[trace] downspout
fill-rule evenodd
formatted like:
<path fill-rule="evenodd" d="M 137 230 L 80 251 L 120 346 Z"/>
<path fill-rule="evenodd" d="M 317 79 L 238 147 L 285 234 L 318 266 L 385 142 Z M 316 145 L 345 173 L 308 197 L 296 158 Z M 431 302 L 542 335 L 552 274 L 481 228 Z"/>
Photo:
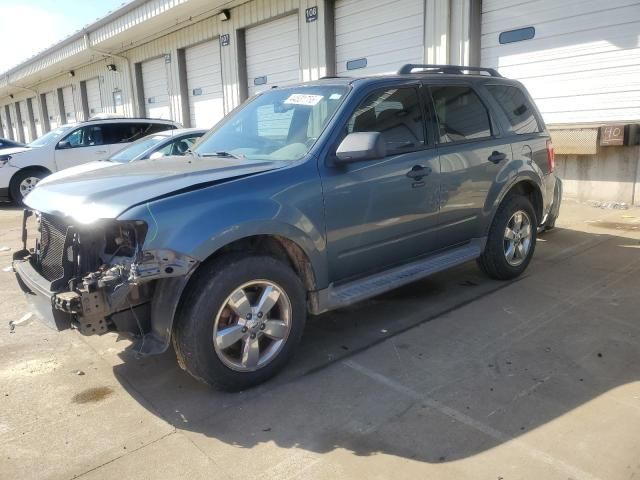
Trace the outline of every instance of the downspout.
<path fill-rule="evenodd" d="M 91 52 L 109 57 L 117 58 L 124 61 L 126 65 L 128 82 L 129 94 L 133 116 L 135 116 L 134 107 L 134 84 L 133 80 L 132 71 L 129 60 L 127 57 L 109 52 L 103 51 L 91 46 L 89 35 L 86 31 L 84 34 L 84 40 L 86 49 Z"/>

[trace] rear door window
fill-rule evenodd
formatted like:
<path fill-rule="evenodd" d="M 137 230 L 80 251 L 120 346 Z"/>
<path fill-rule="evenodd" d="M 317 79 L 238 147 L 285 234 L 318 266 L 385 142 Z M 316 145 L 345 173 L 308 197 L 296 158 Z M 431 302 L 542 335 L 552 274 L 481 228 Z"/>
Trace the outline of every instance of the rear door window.
<path fill-rule="evenodd" d="M 355 111 L 347 124 L 347 133 L 360 132 L 379 132 L 384 140 L 389 153 L 420 148 L 425 145 L 425 128 L 419 96 L 417 89 L 412 87 L 386 89 L 373 93 L 366 98 Z"/>
<path fill-rule="evenodd" d="M 486 85 L 487 89 L 499 104 L 506 115 L 513 131 L 518 134 L 522 134 L 537 133 L 541 131 L 532 106 L 528 98 L 519 88 L 505 85 Z"/>
<path fill-rule="evenodd" d="M 492 131 L 490 118 L 488 110 L 474 90 L 468 86 L 456 85 L 452 86 L 432 86 L 431 90 L 438 123 L 439 131 L 438 135 L 440 143 L 475 140 L 492 137 Z"/>

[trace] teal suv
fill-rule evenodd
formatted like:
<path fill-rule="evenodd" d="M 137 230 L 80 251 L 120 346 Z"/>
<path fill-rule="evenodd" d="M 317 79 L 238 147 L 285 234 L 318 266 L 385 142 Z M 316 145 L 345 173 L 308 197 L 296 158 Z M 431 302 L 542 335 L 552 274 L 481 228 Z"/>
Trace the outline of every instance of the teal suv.
<path fill-rule="evenodd" d="M 524 272 L 533 256 L 538 232 L 554 226 L 560 207 L 561 183 L 554 174 L 554 151 L 543 121 L 525 87 L 487 68 L 444 65 L 404 65 L 397 74 L 362 78 L 327 78 L 304 84 L 270 89 L 251 98 L 203 136 L 186 156 L 155 158 L 44 180 L 24 199 L 24 249 L 15 253 L 13 265 L 20 285 L 38 316 L 55 330 L 73 328 L 86 335 L 116 331 L 131 335 L 139 355 L 161 354 L 173 343 L 180 365 L 197 379 L 220 388 L 237 391 L 265 381 L 283 367 L 300 341 L 307 316 L 340 308 L 474 259 L 494 279 L 509 280 Z"/>

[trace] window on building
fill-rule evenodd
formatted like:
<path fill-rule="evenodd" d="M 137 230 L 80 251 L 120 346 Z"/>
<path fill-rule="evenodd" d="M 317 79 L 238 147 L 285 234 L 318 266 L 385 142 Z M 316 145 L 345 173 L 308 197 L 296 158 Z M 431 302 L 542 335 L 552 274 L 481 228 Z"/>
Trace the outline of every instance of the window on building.
<path fill-rule="evenodd" d="M 535 28 L 531 26 L 532 27 L 526 27 L 500 33 L 499 38 L 499 43 L 502 44 L 512 43 L 527 40 L 533 39 L 535 35 Z"/>
<path fill-rule="evenodd" d="M 513 131 L 518 134 L 524 134 L 540 132 L 541 130 L 534 113 L 533 107 L 523 92 L 518 88 L 510 86 L 500 85 L 488 85 L 487 88 L 497 101 L 505 113 L 511 125 Z"/>
<path fill-rule="evenodd" d="M 381 91 L 371 94 L 356 110 L 347 124 L 347 133 L 358 132 L 380 132 L 385 142 L 388 152 L 400 151 L 420 147 L 425 144 L 425 128 L 417 90 L 413 88 L 394 88 Z"/>
<path fill-rule="evenodd" d="M 488 111 L 478 96 L 470 87 L 462 86 L 435 86 L 431 88 L 439 129 L 439 143 L 447 143 L 460 141 L 481 139 L 492 136 L 491 124 Z"/>

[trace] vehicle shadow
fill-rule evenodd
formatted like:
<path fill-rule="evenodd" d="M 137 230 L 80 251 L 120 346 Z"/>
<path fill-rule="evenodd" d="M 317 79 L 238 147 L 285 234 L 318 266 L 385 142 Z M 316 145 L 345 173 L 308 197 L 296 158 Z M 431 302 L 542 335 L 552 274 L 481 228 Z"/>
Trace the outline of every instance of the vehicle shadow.
<path fill-rule="evenodd" d="M 120 354 L 124 362 L 113 368 L 124 388 L 147 409 L 184 431 L 196 432 L 197 446 L 214 457 L 230 454 L 250 456 L 249 449 L 270 442 L 281 448 L 322 454 L 340 448 L 363 456 L 382 453 L 425 462 L 446 462 L 471 457 L 543 426 L 620 387 L 639 380 L 637 366 L 640 362 L 640 300 L 635 287 L 640 279 L 640 242 L 636 239 L 607 233 L 597 234 L 558 229 L 541 238 L 535 258 L 525 276 L 513 282 L 495 282 L 484 277 L 472 263 L 351 307 L 309 320 L 301 347 L 291 363 L 276 379 L 249 391 L 231 394 L 214 391 L 192 379 L 177 366 L 174 351 L 138 361 L 129 349 Z"/>

